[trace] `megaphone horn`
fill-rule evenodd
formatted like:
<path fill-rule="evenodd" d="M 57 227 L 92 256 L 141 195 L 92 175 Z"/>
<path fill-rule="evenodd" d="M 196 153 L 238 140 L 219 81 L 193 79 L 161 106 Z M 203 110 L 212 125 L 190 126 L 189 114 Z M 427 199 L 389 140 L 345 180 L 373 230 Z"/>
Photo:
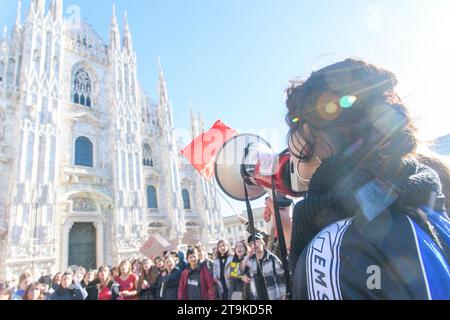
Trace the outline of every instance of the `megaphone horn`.
<path fill-rule="evenodd" d="M 246 186 L 250 202 L 260 198 L 266 193 L 266 189 L 271 189 L 272 185 L 272 178 L 275 178 L 275 186 L 278 191 L 287 195 L 298 196 L 302 195 L 293 191 L 290 185 L 290 156 L 288 152 L 285 152 L 280 155 L 273 152 L 269 143 L 259 136 L 251 134 L 243 134 L 235 136 L 226 142 L 217 153 L 214 167 L 216 180 L 223 192 L 234 200 L 245 201 L 245 195 L 244 182 Z"/>

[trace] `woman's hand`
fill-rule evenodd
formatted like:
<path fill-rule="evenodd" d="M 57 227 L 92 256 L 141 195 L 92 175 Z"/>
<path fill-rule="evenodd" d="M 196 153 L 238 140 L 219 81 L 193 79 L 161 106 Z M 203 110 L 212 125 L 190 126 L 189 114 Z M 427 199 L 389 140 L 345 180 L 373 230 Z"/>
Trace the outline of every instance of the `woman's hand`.
<path fill-rule="evenodd" d="M 133 293 L 127 290 L 125 290 L 120 293 L 125 297 L 129 297 L 134 295 Z"/>
<path fill-rule="evenodd" d="M 142 287 L 141 287 L 144 291 L 144 289 L 148 289 L 150 287 L 147 281 L 145 279 L 142 284 Z"/>

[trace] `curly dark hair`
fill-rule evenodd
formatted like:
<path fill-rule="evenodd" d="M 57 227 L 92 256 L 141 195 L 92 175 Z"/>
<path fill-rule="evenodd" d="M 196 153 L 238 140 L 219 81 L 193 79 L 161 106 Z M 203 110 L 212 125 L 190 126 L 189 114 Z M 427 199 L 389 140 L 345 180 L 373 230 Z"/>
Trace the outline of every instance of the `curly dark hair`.
<path fill-rule="evenodd" d="M 301 134 L 307 144 L 314 147 L 316 141 L 307 141 L 302 132 L 304 124 L 308 124 L 312 132 L 320 132 L 326 135 L 339 152 L 351 153 L 353 158 L 359 163 L 374 164 L 391 160 L 395 163 L 406 155 L 414 153 L 417 147 L 416 129 L 408 110 L 394 90 L 398 82 L 396 76 L 391 72 L 359 60 L 349 59 L 332 65 L 313 73 L 307 81 L 293 80 L 286 91 L 288 112 L 286 119 L 290 129 L 287 137 L 288 141 L 293 138 L 296 133 Z"/>

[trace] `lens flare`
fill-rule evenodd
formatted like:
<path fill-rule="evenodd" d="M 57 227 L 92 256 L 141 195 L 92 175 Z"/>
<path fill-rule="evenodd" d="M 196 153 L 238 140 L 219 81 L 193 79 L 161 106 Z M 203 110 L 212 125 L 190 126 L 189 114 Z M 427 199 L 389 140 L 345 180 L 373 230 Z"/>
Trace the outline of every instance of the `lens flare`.
<path fill-rule="evenodd" d="M 300 118 L 298 117 L 296 117 L 291 120 L 293 124 L 294 123 L 295 124 L 299 122 L 300 120 Z"/>
<path fill-rule="evenodd" d="M 339 107 L 334 103 L 332 102 L 328 104 L 325 107 L 325 111 L 330 114 L 335 114 L 338 110 Z"/>
<path fill-rule="evenodd" d="M 321 119 L 328 121 L 332 121 L 337 119 L 342 112 L 342 108 L 340 108 L 339 103 L 340 97 L 335 94 L 331 92 L 326 92 L 321 94 L 318 99 L 316 104 L 316 108 L 317 112 Z"/>
<path fill-rule="evenodd" d="M 354 105 L 357 100 L 357 97 L 355 96 L 345 96 L 340 99 L 340 106 L 343 108 L 350 108 Z"/>

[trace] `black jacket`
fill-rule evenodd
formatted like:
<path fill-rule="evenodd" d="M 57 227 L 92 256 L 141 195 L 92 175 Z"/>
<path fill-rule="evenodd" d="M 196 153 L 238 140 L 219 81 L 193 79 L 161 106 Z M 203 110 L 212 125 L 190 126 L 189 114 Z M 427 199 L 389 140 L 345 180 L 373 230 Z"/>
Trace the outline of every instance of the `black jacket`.
<path fill-rule="evenodd" d="M 293 299 L 329 300 L 333 299 L 358 300 L 362 299 L 411 300 L 450 299 L 450 268 L 442 252 L 436 244 L 413 219 L 405 215 L 387 210 L 370 222 L 359 216 L 334 223 L 320 232 L 303 252 L 300 257 L 295 274 L 293 292 Z M 450 226 L 447 220 L 447 229 Z"/>
<path fill-rule="evenodd" d="M 161 296 L 160 296 L 162 300 L 178 300 L 178 288 L 181 275 L 182 271 L 177 267 L 175 267 L 170 274 L 160 277 L 161 282 L 162 294 Z"/>

